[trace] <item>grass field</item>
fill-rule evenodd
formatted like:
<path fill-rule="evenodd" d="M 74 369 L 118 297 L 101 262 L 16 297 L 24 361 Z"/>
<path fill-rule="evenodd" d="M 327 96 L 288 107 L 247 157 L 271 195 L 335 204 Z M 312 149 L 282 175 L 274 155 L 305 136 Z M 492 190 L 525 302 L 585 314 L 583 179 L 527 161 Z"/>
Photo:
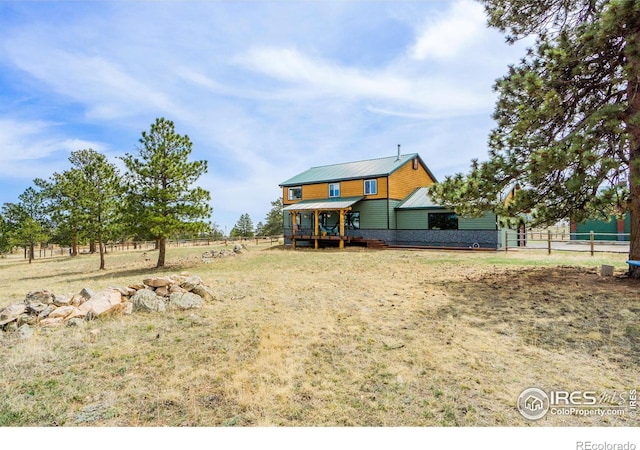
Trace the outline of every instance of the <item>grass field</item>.
<path fill-rule="evenodd" d="M 18 258 L 0 259 L 0 307 L 22 300 L 27 292 L 38 289 L 69 293 L 140 282 L 145 276 L 184 272 L 198 275 L 215 290 L 217 299 L 200 310 L 100 318 L 77 328 L 38 329 L 31 339 L 19 340 L 15 334 L 0 333 L 0 426 L 614 426 L 638 426 L 637 418 L 612 416 L 548 415 L 537 422 L 525 421 L 515 407 L 520 391 L 532 385 L 547 390 L 592 390 L 613 396 L 637 387 L 640 356 L 640 283 L 621 276 L 626 269 L 624 255 L 545 254 L 538 252 L 491 253 L 396 250 L 286 250 L 251 244 L 244 254 L 203 264 L 199 257 L 206 247 L 170 249 L 165 270 L 158 270 L 137 251 L 107 254 L 107 271 L 98 271 L 97 255 L 39 260 L 30 265 Z M 599 277 L 599 264 L 614 264 L 617 277 Z"/>

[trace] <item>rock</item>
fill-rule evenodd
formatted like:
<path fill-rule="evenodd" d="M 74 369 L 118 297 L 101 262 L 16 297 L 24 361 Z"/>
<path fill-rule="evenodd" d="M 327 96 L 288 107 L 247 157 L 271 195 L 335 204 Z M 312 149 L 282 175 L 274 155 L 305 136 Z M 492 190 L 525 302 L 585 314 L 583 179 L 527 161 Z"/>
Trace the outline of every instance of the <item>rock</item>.
<path fill-rule="evenodd" d="M 61 307 L 71 305 L 72 297 L 71 295 L 59 294 L 55 294 L 54 297 L 53 304 L 56 306 Z"/>
<path fill-rule="evenodd" d="M 137 284 L 132 284 L 128 286 L 128 288 L 133 290 L 136 291 L 143 289 L 145 289 L 145 285 L 144 284 L 140 284 L 136 283 Z"/>
<path fill-rule="evenodd" d="M 166 312 L 166 305 L 164 300 L 152 291 L 147 289 L 137 291 L 131 298 L 131 301 L 133 305 L 133 311 L 152 312 Z"/>
<path fill-rule="evenodd" d="M 241 253 L 243 249 L 243 246 L 240 244 L 235 244 L 233 250 L 234 253 Z"/>
<path fill-rule="evenodd" d="M 207 286 L 203 284 L 202 284 L 195 286 L 191 292 L 201 297 L 204 301 L 209 302 L 215 300 L 214 294 L 210 287 Z"/>
<path fill-rule="evenodd" d="M 20 315 L 17 320 L 16 322 L 18 326 L 19 327 L 20 327 L 26 324 L 29 325 L 35 325 L 37 322 L 37 316 L 28 314 L 29 313 L 25 313 L 21 315 Z"/>
<path fill-rule="evenodd" d="M 92 296 L 93 298 L 94 292 L 89 288 L 84 288 L 80 291 L 80 295 L 87 300 L 91 299 Z"/>
<path fill-rule="evenodd" d="M 47 307 L 38 314 L 38 319 L 44 319 L 48 317 L 50 313 L 56 309 L 56 307 L 52 304 L 47 306 L 45 306 Z"/>
<path fill-rule="evenodd" d="M 104 314 L 118 309 L 122 303 L 122 296 L 119 291 L 109 290 L 104 290 L 93 295 L 89 300 L 78 307 L 79 310 L 86 315 L 90 312 L 95 316 L 100 316 Z"/>
<path fill-rule="evenodd" d="M 76 307 L 79 306 L 88 300 L 88 298 L 86 298 L 80 294 L 76 294 L 72 297 L 71 301 L 71 305 L 76 306 Z"/>
<path fill-rule="evenodd" d="M 108 288 L 120 292 L 121 295 L 125 297 L 129 297 L 134 294 L 138 290 L 127 287 L 125 288 L 115 286 L 117 287 L 110 287 Z"/>
<path fill-rule="evenodd" d="M 84 318 L 86 315 L 86 313 L 82 312 L 78 307 L 74 307 L 72 312 L 64 318 L 67 322 L 68 321 L 75 318 Z"/>
<path fill-rule="evenodd" d="M 173 285 L 169 290 L 170 293 L 184 293 L 188 291 L 182 288 L 182 287 L 175 285 Z"/>
<path fill-rule="evenodd" d="M 57 318 L 59 317 L 64 319 L 66 317 L 72 313 L 76 308 L 74 306 L 68 305 L 70 306 L 65 306 L 59 307 L 52 311 L 48 316 L 48 318 Z"/>
<path fill-rule="evenodd" d="M 161 297 L 168 297 L 169 295 L 169 289 L 166 287 L 168 286 L 160 286 L 162 287 L 158 287 L 155 291 L 155 294 Z"/>
<path fill-rule="evenodd" d="M 123 314 L 128 315 L 132 314 L 133 310 L 133 303 L 129 301 L 126 301 L 124 305 Z"/>
<path fill-rule="evenodd" d="M 63 323 L 63 319 L 62 317 L 59 317 L 55 318 L 47 318 L 40 321 L 40 326 L 43 327 L 51 327 L 59 325 Z"/>
<path fill-rule="evenodd" d="M 7 332 L 11 333 L 17 331 L 18 327 L 17 321 L 13 321 L 6 324 L 1 328 L 3 328 L 5 332 Z"/>
<path fill-rule="evenodd" d="M 82 318 L 76 317 L 67 321 L 67 327 L 78 327 L 83 326 L 85 321 Z"/>
<path fill-rule="evenodd" d="M 47 305 L 43 303 L 37 302 L 33 302 L 26 305 L 26 311 L 29 315 L 30 314 L 38 315 L 47 308 Z"/>
<path fill-rule="evenodd" d="M 43 303 L 48 305 L 53 303 L 55 298 L 52 292 L 45 290 L 38 291 L 32 291 L 27 294 L 24 302 L 25 304 L 34 303 Z"/>
<path fill-rule="evenodd" d="M 200 308 L 204 303 L 203 298 L 195 294 L 188 292 L 186 293 L 175 293 L 171 294 L 170 299 L 170 306 L 177 309 L 184 310 Z"/>
<path fill-rule="evenodd" d="M 0 310 L 0 326 L 1 326 L 18 319 L 18 317 L 22 315 L 26 310 L 26 305 L 22 303 L 10 305 Z"/>
<path fill-rule="evenodd" d="M 203 283 L 202 279 L 200 277 L 196 276 L 191 276 L 187 278 L 180 284 L 180 288 L 181 287 L 187 291 L 192 291 L 194 287 Z"/>
<path fill-rule="evenodd" d="M 154 278 L 150 278 L 143 280 L 143 283 L 148 286 L 154 287 L 155 288 L 165 286 L 169 286 L 173 284 L 173 280 L 171 278 L 167 277 L 152 277 Z"/>

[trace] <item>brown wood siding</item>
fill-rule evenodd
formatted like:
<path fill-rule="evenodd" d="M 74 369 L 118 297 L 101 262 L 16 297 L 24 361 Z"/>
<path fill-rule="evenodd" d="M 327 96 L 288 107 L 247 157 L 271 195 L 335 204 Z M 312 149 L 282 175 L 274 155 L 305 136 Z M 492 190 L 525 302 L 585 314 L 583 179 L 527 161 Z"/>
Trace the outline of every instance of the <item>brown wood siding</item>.
<path fill-rule="evenodd" d="M 428 186 L 434 183 L 433 179 L 429 175 L 425 167 L 420 163 L 415 171 L 413 168 L 413 160 L 409 161 L 389 176 L 389 198 L 394 199 L 401 200 L 405 198 L 417 188 Z"/>
<path fill-rule="evenodd" d="M 302 185 L 302 200 L 323 199 L 329 198 L 329 183 L 319 183 L 315 184 Z M 364 179 L 359 179 L 355 180 L 340 181 L 340 197 L 355 197 L 364 195 Z M 366 199 L 382 199 L 386 198 L 387 190 L 387 177 L 377 177 L 377 194 L 373 195 L 367 195 Z M 283 203 L 286 205 L 295 203 L 300 200 L 288 200 L 288 186 L 283 189 Z"/>
<path fill-rule="evenodd" d="M 329 192 L 328 183 L 318 183 L 320 184 L 302 185 L 302 200 L 317 199 L 324 199 L 329 198 Z M 341 188 L 342 191 L 342 185 Z"/>

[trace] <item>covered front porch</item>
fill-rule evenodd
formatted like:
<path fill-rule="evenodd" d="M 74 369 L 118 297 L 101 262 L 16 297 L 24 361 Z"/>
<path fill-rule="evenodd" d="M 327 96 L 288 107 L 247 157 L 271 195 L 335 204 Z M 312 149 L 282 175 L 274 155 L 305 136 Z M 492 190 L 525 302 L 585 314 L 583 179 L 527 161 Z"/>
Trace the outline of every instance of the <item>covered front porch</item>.
<path fill-rule="evenodd" d="M 360 218 L 352 213 L 352 206 L 364 197 L 343 198 L 320 200 L 311 200 L 303 201 L 284 207 L 283 212 L 288 213 L 289 227 L 285 228 L 285 239 L 290 239 L 294 250 L 298 241 L 311 242 L 317 250 L 322 242 L 329 243 L 337 242 L 340 249 L 344 248 L 345 244 L 359 238 L 346 230 L 357 229 L 356 221 Z"/>

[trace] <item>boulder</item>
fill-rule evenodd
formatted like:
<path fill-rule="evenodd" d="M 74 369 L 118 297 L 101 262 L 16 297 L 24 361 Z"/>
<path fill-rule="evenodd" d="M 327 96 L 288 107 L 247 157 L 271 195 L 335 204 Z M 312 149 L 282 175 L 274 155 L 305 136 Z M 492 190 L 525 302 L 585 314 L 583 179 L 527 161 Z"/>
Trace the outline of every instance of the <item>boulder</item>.
<path fill-rule="evenodd" d="M 233 248 L 233 252 L 236 253 L 241 253 L 243 249 L 243 246 L 240 244 L 235 244 Z"/>
<path fill-rule="evenodd" d="M 203 283 L 202 279 L 199 277 L 194 275 L 187 278 L 180 284 L 180 288 L 181 287 L 187 291 L 192 291 L 194 287 Z"/>
<path fill-rule="evenodd" d="M 182 288 L 182 287 L 175 285 L 173 285 L 169 290 L 170 293 L 184 293 L 188 291 Z"/>
<path fill-rule="evenodd" d="M 169 295 L 169 290 L 167 286 L 163 286 L 156 289 L 155 290 L 155 294 L 161 297 L 168 297 Z"/>
<path fill-rule="evenodd" d="M 80 295 L 87 300 L 89 300 L 94 294 L 93 290 L 92 290 L 89 288 L 84 288 L 80 291 Z"/>
<path fill-rule="evenodd" d="M 27 294 L 24 302 L 25 304 L 34 303 L 43 303 L 48 305 L 53 303 L 55 298 L 54 294 L 47 290 L 42 290 L 38 291 L 32 291 Z"/>
<path fill-rule="evenodd" d="M 20 327 L 26 324 L 27 325 L 36 325 L 38 320 L 37 316 L 28 314 L 29 313 L 22 313 L 24 314 L 20 315 L 16 321 L 18 327 Z"/>
<path fill-rule="evenodd" d="M 145 286 L 144 284 L 134 283 L 135 284 L 131 284 L 127 287 L 135 291 L 137 291 L 145 288 Z"/>
<path fill-rule="evenodd" d="M 40 313 L 46 309 L 48 305 L 38 302 L 33 302 L 26 305 L 26 312 L 29 314 L 39 315 Z"/>
<path fill-rule="evenodd" d="M 166 312 L 166 305 L 164 300 L 152 291 L 147 289 L 143 289 L 138 291 L 130 298 L 133 305 L 133 311 L 152 312 Z"/>
<path fill-rule="evenodd" d="M 174 283 L 172 279 L 168 277 L 155 277 L 151 278 L 143 279 L 143 283 L 147 286 L 153 287 L 156 288 L 164 286 L 169 286 Z"/>
<path fill-rule="evenodd" d="M 55 318 L 46 318 L 41 321 L 40 322 L 40 326 L 43 327 L 50 327 L 59 325 L 63 323 L 63 318 L 61 317 L 57 317 Z"/>
<path fill-rule="evenodd" d="M 186 293 L 175 293 L 171 294 L 170 299 L 170 306 L 177 309 L 184 310 L 200 308 L 204 303 L 203 298 L 193 293 L 188 292 Z"/>
<path fill-rule="evenodd" d="M 38 318 L 40 319 L 44 319 L 48 317 L 50 313 L 56 309 L 56 307 L 52 304 L 47 306 L 46 306 L 44 310 L 43 310 L 38 314 Z"/>
<path fill-rule="evenodd" d="M 104 290 L 95 294 L 87 301 L 78 307 L 79 311 L 85 314 L 91 313 L 95 316 L 100 316 L 106 313 L 111 312 L 119 308 L 122 303 L 122 296 L 119 291 L 111 290 Z"/>
<path fill-rule="evenodd" d="M 56 306 L 61 307 L 71 305 L 72 299 L 72 295 L 59 294 L 55 294 L 54 297 L 53 304 Z"/>
<path fill-rule="evenodd" d="M 76 307 L 79 306 L 88 300 L 88 298 L 86 298 L 80 294 L 75 294 L 74 296 L 73 294 L 71 301 L 71 305 L 76 306 Z"/>
<path fill-rule="evenodd" d="M 211 288 L 203 284 L 202 284 L 195 286 L 191 292 L 201 297 L 204 301 L 209 302 L 215 300 L 214 293 L 211 289 Z"/>
<path fill-rule="evenodd" d="M 57 318 L 59 317 L 64 318 L 71 314 L 76 308 L 74 306 L 68 305 L 70 306 L 65 306 L 59 307 L 52 311 L 48 316 L 48 318 Z"/>
<path fill-rule="evenodd" d="M 76 318 L 69 319 L 67 322 L 67 327 L 79 327 L 84 325 L 84 320 L 78 317 L 74 317 Z"/>
<path fill-rule="evenodd" d="M 127 287 L 121 287 L 115 286 L 117 287 L 110 287 L 109 289 L 115 290 L 119 292 L 120 292 L 121 295 L 125 297 L 129 297 L 134 294 L 138 290 Z"/>
<path fill-rule="evenodd" d="M 16 304 L 10 305 L 0 310 L 0 326 L 4 325 L 15 320 L 24 313 L 26 309 L 26 304 Z"/>
<path fill-rule="evenodd" d="M 65 317 L 65 321 L 68 321 L 72 319 L 78 318 L 83 319 L 86 315 L 86 313 L 82 312 L 78 307 L 74 307 L 72 312 L 68 315 Z"/>

